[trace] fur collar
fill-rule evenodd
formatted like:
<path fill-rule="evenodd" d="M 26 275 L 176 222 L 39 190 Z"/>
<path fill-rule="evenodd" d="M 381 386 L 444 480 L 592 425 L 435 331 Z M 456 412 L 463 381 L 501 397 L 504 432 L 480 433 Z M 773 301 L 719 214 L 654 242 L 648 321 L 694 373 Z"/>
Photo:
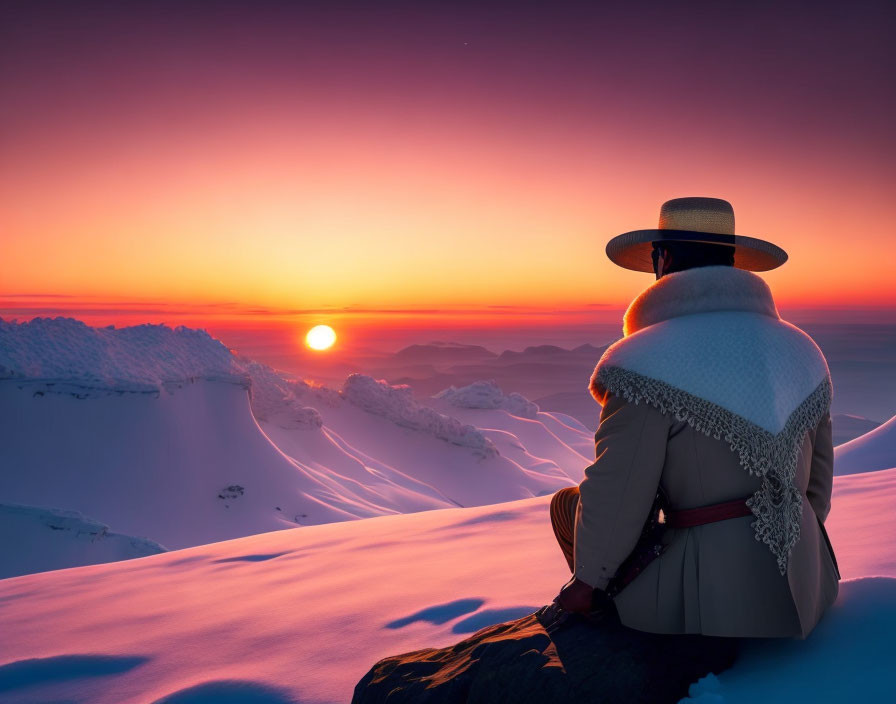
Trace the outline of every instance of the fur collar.
<path fill-rule="evenodd" d="M 830 374 L 821 350 L 802 330 L 780 319 L 767 284 L 758 275 L 731 267 L 715 266 L 677 272 L 657 280 L 635 299 L 625 314 L 626 334 L 604 352 L 592 375 L 588 389 L 600 404 L 610 390 L 603 381 L 609 368 L 620 368 L 666 384 L 721 407 L 770 432 L 779 433 L 796 407 Z"/>
<path fill-rule="evenodd" d="M 662 277 L 637 296 L 628 308 L 623 319 L 623 332 L 625 336 L 656 323 L 673 317 L 713 311 L 749 311 L 780 318 L 769 287 L 758 275 L 748 271 L 726 266 L 708 266 L 670 274 Z"/>

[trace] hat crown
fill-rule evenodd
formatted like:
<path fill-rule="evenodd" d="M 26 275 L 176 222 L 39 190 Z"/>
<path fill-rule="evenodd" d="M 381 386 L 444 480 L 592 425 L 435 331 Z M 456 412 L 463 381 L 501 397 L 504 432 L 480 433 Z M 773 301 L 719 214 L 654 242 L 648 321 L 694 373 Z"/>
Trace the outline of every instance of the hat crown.
<path fill-rule="evenodd" d="M 735 232 L 734 210 L 729 202 L 722 199 L 703 197 L 687 197 L 669 200 L 662 204 L 659 219 L 659 229 L 680 230 L 731 235 Z"/>

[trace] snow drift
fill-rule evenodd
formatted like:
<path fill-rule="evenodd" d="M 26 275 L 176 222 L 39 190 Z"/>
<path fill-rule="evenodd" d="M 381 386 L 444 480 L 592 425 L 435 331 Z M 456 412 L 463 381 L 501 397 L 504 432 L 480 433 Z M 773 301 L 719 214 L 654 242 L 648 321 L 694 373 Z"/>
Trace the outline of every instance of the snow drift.
<path fill-rule="evenodd" d="M 438 393 L 434 397 L 446 399 L 451 405 L 468 408 L 495 409 L 502 408 L 517 416 L 527 418 L 535 418 L 539 410 L 538 406 L 517 393 L 504 394 L 500 388 L 494 380 L 475 382 L 467 386 L 459 388 L 452 386 Z"/>
<path fill-rule="evenodd" d="M 165 548 L 155 542 L 110 531 L 108 526 L 86 517 L 78 512 L 12 504 L 0 504 L 0 544 L 5 546 L 0 564 L 0 579 L 8 577 L 63 568 L 125 560 L 165 552 Z"/>
<path fill-rule="evenodd" d="M 833 435 L 833 442 L 835 446 L 843 444 L 861 436 L 880 426 L 881 423 L 853 414 L 836 413 L 832 415 Z"/>
<path fill-rule="evenodd" d="M 0 619 L 5 629 L 0 644 L 0 689 L 5 702 L 156 702 L 166 697 L 207 695 L 214 701 L 255 694 L 261 701 L 310 704 L 348 701 L 355 683 L 380 657 L 424 647 L 447 645 L 485 626 L 522 616 L 551 601 L 569 574 L 550 529 L 547 496 L 493 506 L 431 511 L 281 531 L 123 562 L 0 580 Z M 896 469 L 837 478 L 829 528 L 845 581 L 836 605 L 807 640 L 761 641 L 735 667 L 693 693 L 710 702 L 872 701 L 889 685 L 892 662 L 890 642 L 896 611 L 896 532 L 889 515 L 896 496 Z"/>
<path fill-rule="evenodd" d="M 159 394 L 125 393 L 79 398 L 77 393 L 52 392 L 48 387 L 17 381 L 0 384 L 0 415 L 8 420 L 0 426 L 0 451 L 5 471 L 0 476 L 0 499 L 16 503 L 57 507 L 80 511 L 125 533 L 151 539 L 173 549 L 296 525 L 296 515 L 312 514 L 317 521 L 338 520 L 340 514 L 301 493 L 300 470 L 268 441 L 252 419 L 245 386 L 199 379 L 173 391 L 157 390 Z"/>
<path fill-rule="evenodd" d="M 896 416 L 882 425 L 859 437 L 835 448 L 835 474 L 842 475 L 881 470 L 896 467 Z"/>
<path fill-rule="evenodd" d="M 473 426 L 462 424 L 455 419 L 432 410 L 415 402 L 412 389 L 407 385 L 392 386 L 383 380 L 378 381 L 368 376 L 358 373 L 352 373 L 346 380 L 343 386 L 343 394 L 345 398 L 364 410 L 383 417 L 401 426 L 430 433 L 436 437 L 461 446 L 472 448 L 478 456 L 485 458 L 496 457 L 498 452 L 493 443 Z"/>

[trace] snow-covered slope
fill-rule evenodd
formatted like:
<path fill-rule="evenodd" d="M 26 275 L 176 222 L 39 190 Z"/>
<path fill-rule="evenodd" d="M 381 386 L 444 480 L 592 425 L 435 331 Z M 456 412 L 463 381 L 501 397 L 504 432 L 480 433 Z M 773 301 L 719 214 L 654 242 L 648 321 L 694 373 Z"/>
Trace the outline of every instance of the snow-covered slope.
<path fill-rule="evenodd" d="M 476 411 L 476 426 L 462 416 L 468 409 L 448 405 L 438 410 L 418 401 L 409 387 L 393 386 L 361 374 L 350 374 L 340 391 L 287 379 L 265 366 L 238 357 L 204 332 L 161 326 L 95 329 L 70 319 L 38 320 L 23 324 L 0 322 L 0 441 L 0 501 L 80 511 L 123 532 L 179 548 L 283 528 L 445 507 L 478 505 L 546 494 L 579 481 L 593 451 L 593 438 L 580 424 L 559 414 L 545 414 L 521 398 L 526 417 L 517 417 L 500 408 Z"/>
<path fill-rule="evenodd" d="M 833 442 L 835 446 L 848 442 L 880 426 L 881 423 L 859 416 L 852 414 L 832 414 L 833 436 Z"/>
<path fill-rule="evenodd" d="M 882 425 L 859 437 L 835 448 L 835 474 L 842 475 L 881 470 L 896 467 L 896 416 Z"/>
<path fill-rule="evenodd" d="M 843 582 L 838 600 L 806 642 L 764 641 L 744 651 L 734 667 L 718 676 L 709 675 L 690 687 L 690 696 L 680 703 L 715 704 L 791 704 L 810 701 L 815 704 L 864 703 L 892 701 L 892 634 L 896 628 L 896 579 L 889 577 L 868 577 Z"/>
<path fill-rule="evenodd" d="M 3 547 L 0 562 L 0 579 L 49 570 L 130 559 L 165 552 L 164 547 L 152 541 L 111 532 L 108 526 L 92 520 L 77 512 L 11 504 L 0 504 L 0 543 Z"/>
<path fill-rule="evenodd" d="M 254 411 L 263 430 L 282 451 L 305 466 L 315 468 L 343 484 L 342 493 L 357 487 L 377 488 L 379 503 L 401 513 L 418 509 L 397 496 L 407 489 L 439 501 L 439 507 L 478 505 L 548 493 L 580 481 L 589 462 L 586 452 L 593 454 L 593 440 L 588 432 L 573 420 L 552 414 L 538 414 L 538 420 L 516 417 L 499 408 L 480 415 L 473 423 L 463 409 L 439 408 L 433 399 L 415 399 L 409 386 L 394 386 L 361 374 L 350 374 L 339 392 L 301 382 L 286 382 L 267 367 L 250 363 Z M 290 419 L 295 408 L 315 407 L 322 420 L 318 433 L 297 431 Z M 537 430 L 545 431 L 554 442 L 544 443 Z M 274 385 L 276 393 L 266 391 Z"/>
<path fill-rule="evenodd" d="M 253 421 L 244 385 L 199 380 L 172 391 L 160 390 L 157 395 L 138 393 L 104 394 L 80 398 L 72 393 L 49 393 L 46 386 L 22 381 L 0 383 L 0 416 L 8 420 L 0 426 L 0 448 L 4 469 L 0 477 L 0 498 L 4 501 L 77 510 L 128 534 L 150 538 L 172 549 L 294 526 L 298 515 L 312 514 L 318 523 L 341 518 L 339 512 L 302 494 L 301 470 L 271 444 Z"/>
<path fill-rule="evenodd" d="M 550 601 L 569 574 L 549 527 L 547 496 L 500 505 L 415 513 L 281 531 L 113 564 L 91 566 L 0 581 L 0 688 L 4 702 L 155 702 L 177 694 L 184 701 L 249 701 L 307 704 L 348 701 L 354 684 L 379 657 L 422 647 L 447 645 L 486 625 L 521 616 Z M 896 529 L 890 515 L 896 496 L 896 469 L 837 478 L 829 527 L 844 579 L 839 600 L 807 641 L 760 642 L 731 670 L 720 674 L 712 699 L 705 693 L 703 702 L 813 702 L 886 700 L 892 664 L 890 641 L 896 618 Z"/>

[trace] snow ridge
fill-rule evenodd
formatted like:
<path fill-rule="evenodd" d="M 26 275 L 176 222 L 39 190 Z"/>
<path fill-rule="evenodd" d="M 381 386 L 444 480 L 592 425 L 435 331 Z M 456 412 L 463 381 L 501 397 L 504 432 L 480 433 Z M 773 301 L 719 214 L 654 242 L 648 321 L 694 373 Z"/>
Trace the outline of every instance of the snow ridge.
<path fill-rule="evenodd" d="M 443 399 L 455 406 L 465 408 L 494 409 L 503 409 L 516 416 L 531 419 L 535 419 L 539 410 L 538 406 L 517 392 L 513 392 L 505 395 L 494 379 L 476 381 L 466 386 L 459 388 L 452 386 L 437 393 L 434 397 Z"/>
<path fill-rule="evenodd" d="M 45 391 L 58 391 L 51 382 L 64 380 L 66 391 L 73 385 L 81 385 L 89 389 L 143 392 L 166 389 L 200 378 L 247 384 L 245 377 L 230 350 L 203 330 L 147 324 L 121 328 L 95 328 L 72 318 L 38 318 L 22 323 L 0 320 L 0 378 L 44 382 Z"/>
<path fill-rule="evenodd" d="M 482 458 L 496 457 L 499 453 L 493 442 L 474 426 L 462 423 L 456 419 L 438 412 L 415 401 L 411 387 L 407 385 L 393 386 L 382 380 L 376 380 L 369 376 L 355 372 L 346 378 L 341 393 L 345 399 L 370 413 L 382 416 L 401 426 L 424 431 L 456 445 L 472 448 Z"/>
<path fill-rule="evenodd" d="M 251 360 L 238 358 L 250 381 L 249 393 L 253 416 L 260 422 L 269 422 L 286 429 L 310 429 L 321 428 L 323 424 L 321 416 L 317 409 L 303 404 L 298 395 L 313 390 L 308 384 L 288 379 L 267 365 Z"/>

